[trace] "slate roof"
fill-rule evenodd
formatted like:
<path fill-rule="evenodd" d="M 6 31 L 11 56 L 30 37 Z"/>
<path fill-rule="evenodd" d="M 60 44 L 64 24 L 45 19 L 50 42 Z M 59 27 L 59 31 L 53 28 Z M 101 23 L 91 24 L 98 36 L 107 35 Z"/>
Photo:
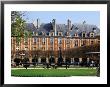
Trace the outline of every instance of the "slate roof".
<path fill-rule="evenodd" d="M 82 32 L 86 32 L 87 34 L 88 36 L 90 32 L 94 32 L 95 30 L 95 36 L 101 35 L 100 34 L 100 30 L 96 25 L 86 24 L 81 24 L 75 23 L 73 24 L 72 25 L 71 30 L 69 32 L 72 37 L 76 32 L 79 36 L 80 36 Z M 26 23 L 26 28 L 27 30 L 31 30 L 32 32 L 36 32 L 40 35 L 42 35 L 42 32 L 45 32 L 47 36 L 48 34 L 49 36 L 49 32 L 53 31 L 52 23 L 51 22 L 49 23 L 42 23 L 38 29 L 35 27 L 33 23 Z M 58 36 L 58 32 L 61 31 L 64 37 L 68 31 L 67 25 L 65 24 L 56 24 L 56 28 L 57 34 Z"/>

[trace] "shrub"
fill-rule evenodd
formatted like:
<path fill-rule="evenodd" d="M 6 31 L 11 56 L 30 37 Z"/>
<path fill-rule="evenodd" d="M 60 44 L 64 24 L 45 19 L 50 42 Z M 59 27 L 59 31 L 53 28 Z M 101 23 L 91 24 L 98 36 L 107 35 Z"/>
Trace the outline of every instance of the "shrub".
<path fill-rule="evenodd" d="M 14 61 L 16 64 L 16 66 L 19 66 L 21 59 L 19 58 L 15 58 Z"/>

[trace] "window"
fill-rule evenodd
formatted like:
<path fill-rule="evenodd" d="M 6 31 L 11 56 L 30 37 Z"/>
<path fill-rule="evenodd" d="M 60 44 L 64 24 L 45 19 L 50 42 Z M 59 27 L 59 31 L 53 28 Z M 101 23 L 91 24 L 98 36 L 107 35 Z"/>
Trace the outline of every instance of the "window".
<path fill-rule="evenodd" d="M 76 33 L 73 35 L 76 37 L 79 35 Z"/>
<path fill-rule="evenodd" d="M 86 37 L 86 34 L 84 33 L 83 32 L 82 37 Z"/>
<path fill-rule="evenodd" d="M 25 50 L 28 50 L 28 47 L 25 47 Z"/>
<path fill-rule="evenodd" d="M 96 31 L 96 29 L 97 28 L 93 27 L 93 31 Z"/>
<path fill-rule="evenodd" d="M 85 46 L 86 44 L 86 40 L 84 40 L 83 39 L 82 44 L 81 46 Z"/>
<path fill-rule="evenodd" d="M 52 31 L 51 36 L 53 36 L 53 32 Z"/>
<path fill-rule="evenodd" d="M 78 45 L 78 41 L 76 39 L 75 43 L 75 47 L 79 46 Z"/>
<path fill-rule="evenodd" d="M 36 47 L 33 47 L 33 50 L 36 50 Z"/>
<path fill-rule="evenodd" d="M 37 37 L 34 37 L 34 44 L 38 43 L 37 42 Z"/>
<path fill-rule="evenodd" d="M 36 31 L 36 36 L 38 36 L 38 33 Z"/>
<path fill-rule="evenodd" d="M 70 45 L 67 45 L 67 49 L 70 49 Z"/>
<path fill-rule="evenodd" d="M 24 40 L 24 44 L 27 45 L 28 45 L 28 39 L 26 37 Z"/>
<path fill-rule="evenodd" d="M 60 38 L 62 37 L 58 38 L 58 43 L 61 44 L 62 44 L 62 38 Z"/>
<path fill-rule="evenodd" d="M 100 40 L 98 40 L 98 44 L 100 44 Z"/>
<path fill-rule="evenodd" d="M 61 33 L 59 33 L 59 36 L 61 36 Z"/>
<path fill-rule="evenodd" d="M 90 33 L 90 37 L 94 37 L 94 33 Z"/>
<path fill-rule="evenodd" d="M 62 36 L 62 32 L 59 32 L 58 35 L 61 36 Z"/>
<path fill-rule="evenodd" d="M 33 35 L 35 35 L 35 32 L 33 32 Z"/>
<path fill-rule="evenodd" d="M 70 40 L 68 38 L 66 41 L 67 44 L 70 44 Z"/>
<path fill-rule="evenodd" d="M 45 42 L 42 42 L 43 45 L 45 45 Z"/>
<path fill-rule="evenodd" d="M 45 51 L 45 47 L 42 47 L 42 50 Z"/>
<path fill-rule="evenodd" d="M 45 38 L 42 38 L 42 41 L 45 42 Z"/>
<path fill-rule="evenodd" d="M 93 43 L 95 42 L 91 41 L 91 45 L 93 45 Z"/>
<path fill-rule="evenodd" d="M 67 32 L 67 36 L 69 36 L 69 32 Z"/>
<path fill-rule="evenodd" d="M 53 38 L 51 36 L 50 41 L 50 43 L 53 44 Z"/>
<path fill-rule="evenodd" d="M 20 42 L 18 42 L 17 41 L 16 46 L 20 46 Z"/>
<path fill-rule="evenodd" d="M 19 51 L 19 47 L 18 48 L 17 46 L 16 51 Z"/>
<path fill-rule="evenodd" d="M 42 38 L 42 44 L 46 45 L 45 44 L 45 38 Z"/>

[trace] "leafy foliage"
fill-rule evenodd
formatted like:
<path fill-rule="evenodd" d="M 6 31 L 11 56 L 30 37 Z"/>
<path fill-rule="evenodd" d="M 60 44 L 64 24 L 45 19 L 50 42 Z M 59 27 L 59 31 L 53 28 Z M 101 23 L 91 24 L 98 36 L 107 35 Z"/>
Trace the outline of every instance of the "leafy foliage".
<path fill-rule="evenodd" d="M 27 31 L 26 28 L 26 21 L 22 18 L 24 15 L 25 14 L 19 11 L 12 11 L 11 14 L 11 36 L 16 36 L 16 42 L 20 42 L 21 38 L 21 37 L 25 37 L 26 38 L 30 36 L 32 36 L 32 32 L 31 31 Z"/>
<path fill-rule="evenodd" d="M 19 66 L 21 59 L 19 58 L 15 58 L 14 61 L 16 64 L 16 66 Z"/>

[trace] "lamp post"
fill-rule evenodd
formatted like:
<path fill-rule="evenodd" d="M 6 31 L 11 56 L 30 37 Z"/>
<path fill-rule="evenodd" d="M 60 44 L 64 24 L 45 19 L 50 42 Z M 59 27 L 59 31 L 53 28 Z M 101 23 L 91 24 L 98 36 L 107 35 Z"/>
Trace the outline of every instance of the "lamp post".
<path fill-rule="evenodd" d="M 51 38 L 51 42 L 49 43 L 51 43 L 51 47 L 50 58 L 50 65 L 54 63 L 53 52 L 53 38 Z"/>
<path fill-rule="evenodd" d="M 20 56 L 19 55 L 19 51 L 18 53 L 19 48 L 17 46 L 16 51 L 16 57 Z"/>
<path fill-rule="evenodd" d="M 62 59 L 61 47 L 59 47 L 59 53 L 58 64 L 60 66 L 62 66 L 63 58 Z"/>
<path fill-rule="evenodd" d="M 21 56 L 21 60 L 23 60 L 23 56 L 26 56 L 24 55 L 26 54 L 22 53 L 19 55 Z M 21 64 L 22 66 L 22 63 Z"/>
<path fill-rule="evenodd" d="M 98 54 L 99 60 L 97 68 L 97 76 L 100 77 L 100 54 Z"/>

